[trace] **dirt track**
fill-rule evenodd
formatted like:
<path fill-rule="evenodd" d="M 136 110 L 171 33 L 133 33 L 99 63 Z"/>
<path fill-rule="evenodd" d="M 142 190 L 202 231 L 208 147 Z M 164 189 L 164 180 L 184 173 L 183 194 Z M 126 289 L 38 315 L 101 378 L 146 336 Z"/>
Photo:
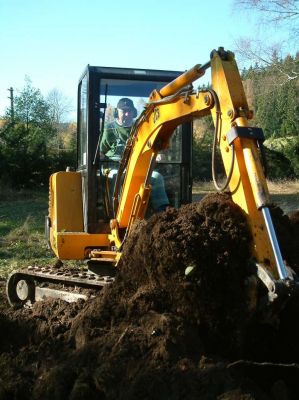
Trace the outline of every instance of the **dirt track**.
<path fill-rule="evenodd" d="M 226 196 L 214 195 L 206 198 L 200 203 L 182 207 L 179 211 L 171 209 L 137 225 L 126 245 L 115 283 L 104 289 L 96 299 L 85 303 L 68 304 L 58 300 L 35 304 L 32 309 L 12 310 L 6 306 L 4 291 L 1 285 L 0 326 L 0 399 L 174 399 L 217 399 L 222 400 L 243 399 L 299 399 L 299 389 L 296 384 L 299 377 L 299 365 L 283 366 L 279 364 L 299 363 L 299 306 L 296 300 L 290 301 L 276 325 L 259 324 L 247 310 L 246 282 L 249 272 L 246 267 L 250 252 L 250 235 L 242 212 Z M 298 247 L 299 219 L 298 214 L 289 219 L 278 209 L 274 209 L 275 220 L 281 243 L 284 257 L 293 267 L 298 269 Z M 195 267 L 190 277 L 186 278 L 185 268 Z"/>

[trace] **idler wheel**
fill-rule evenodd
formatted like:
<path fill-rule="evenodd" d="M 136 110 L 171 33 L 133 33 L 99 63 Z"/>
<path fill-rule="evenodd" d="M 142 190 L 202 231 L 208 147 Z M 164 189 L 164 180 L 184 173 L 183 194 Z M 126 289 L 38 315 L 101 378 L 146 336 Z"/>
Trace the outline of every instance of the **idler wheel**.
<path fill-rule="evenodd" d="M 29 301 L 34 302 L 35 300 L 35 285 L 34 280 L 30 277 L 20 273 L 13 272 L 9 277 L 7 281 L 6 288 L 6 292 L 8 299 L 9 304 L 14 307 L 22 306 Z"/>

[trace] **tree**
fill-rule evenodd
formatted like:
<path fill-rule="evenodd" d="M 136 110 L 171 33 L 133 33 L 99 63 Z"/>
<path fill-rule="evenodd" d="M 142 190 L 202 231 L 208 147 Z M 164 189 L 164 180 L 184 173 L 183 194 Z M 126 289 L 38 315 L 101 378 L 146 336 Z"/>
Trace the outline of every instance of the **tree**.
<path fill-rule="evenodd" d="M 51 119 L 55 124 L 59 124 L 63 122 L 65 122 L 66 116 L 71 112 L 73 108 L 72 107 L 71 100 L 65 96 L 64 97 L 63 93 L 56 88 L 53 88 L 48 94 L 47 98 L 47 102 L 49 106 L 50 115 Z"/>
<path fill-rule="evenodd" d="M 284 80 L 286 74 L 290 74 L 294 64 L 298 67 L 299 61 L 298 56 L 294 57 L 288 56 L 283 59 L 274 56 L 273 64 L 260 66 L 259 63 L 243 72 L 242 76 L 246 93 L 249 92 L 250 106 L 255 112 L 255 117 L 252 123 L 263 128 L 266 139 L 266 146 L 271 145 L 270 150 L 265 153 L 269 163 L 270 178 L 274 179 L 286 177 L 290 178 L 295 177 L 299 177 L 298 155 L 299 131 L 299 91 L 298 80 L 294 79 Z"/>
<path fill-rule="evenodd" d="M 51 127 L 50 109 L 49 105 L 45 100 L 42 95 L 39 89 L 34 88 L 31 81 L 29 77 L 25 77 L 25 85 L 20 94 L 15 96 L 14 103 L 15 112 L 14 113 L 15 122 L 18 123 L 25 124 L 27 129 L 30 127 L 38 127 L 42 129 L 46 129 Z"/>
<path fill-rule="evenodd" d="M 261 13 L 263 17 L 269 22 L 282 23 L 293 21 L 297 21 L 299 17 L 299 0 L 236 0 L 235 5 L 239 8 L 243 8 L 248 11 L 249 10 L 256 10 Z"/>
<path fill-rule="evenodd" d="M 299 135 L 298 94 L 299 96 L 297 81 L 291 79 L 284 81 L 285 74 L 290 72 L 293 65 L 299 66 L 299 60 L 295 57 L 288 56 L 283 60 L 274 59 L 273 64 L 261 67 L 259 65 L 249 68 L 247 72 L 243 72 L 244 86 L 247 93 L 249 90 L 250 105 L 255 111 L 256 118 L 254 122 L 263 128 L 267 138 L 273 136 L 278 137 Z"/>
<path fill-rule="evenodd" d="M 71 100 L 62 94 L 64 93 L 55 88 L 48 93 L 47 98 L 47 102 L 49 106 L 49 111 L 51 120 L 56 129 L 56 137 L 52 141 L 52 147 L 54 151 L 56 150 L 58 155 L 60 154 L 61 150 L 65 151 L 65 140 L 66 132 L 71 124 L 65 123 L 65 120 L 67 116 L 72 110 Z M 70 150 L 70 146 L 68 146 L 66 151 L 70 151 L 75 154 L 75 151 L 73 147 Z"/>
<path fill-rule="evenodd" d="M 263 65 L 275 66 L 279 73 L 280 83 L 284 83 L 290 80 L 297 79 L 299 75 L 299 66 L 294 62 L 288 70 L 283 69 L 279 61 L 286 53 L 284 49 L 286 42 L 289 49 L 293 45 L 298 47 L 299 21 L 299 0 L 234 0 L 234 8 L 240 10 L 248 15 L 248 11 L 251 13 L 256 13 L 257 17 L 256 21 L 258 26 L 267 26 L 267 32 L 272 29 L 280 32 L 280 39 L 278 43 L 274 43 L 265 38 L 265 34 L 263 31 L 262 36 L 258 34 L 256 29 L 254 38 L 238 38 L 235 43 L 237 53 L 246 61 L 250 60 L 250 63 L 257 62 Z"/>
<path fill-rule="evenodd" d="M 19 94 L 15 96 L 14 103 L 14 121 L 4 130 L 0 132 L 1 150 L 1 180 L 8 184 L 15 186 L 23 186 L 34 185 L 47 182 L 53 156 L 49 150 L 49 144 L 55 135 L 56 130 L 51 121 L 48 104 L 43 97 L 39 89 L 34 88 L 28 76 L 25 81 L 25 85 Z M 6 115 L 9 117 L 9 110 Z"/>

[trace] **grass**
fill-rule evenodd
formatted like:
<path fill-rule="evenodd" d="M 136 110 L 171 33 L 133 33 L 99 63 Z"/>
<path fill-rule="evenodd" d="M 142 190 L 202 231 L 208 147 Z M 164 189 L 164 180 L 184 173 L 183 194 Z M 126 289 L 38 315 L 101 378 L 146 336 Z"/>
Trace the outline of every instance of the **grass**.
<path fill-rule="evenodd" d="M 277 194 L 299 194 L 299 180 L 294 180 L 290 181 L 286 180 L 281 180 L 283 181 L 274 181 L 276 182 L 270 181 L 269 180 L 268 185 L 270 193 Z"/>
<path fill-rule="evenodd" d="M 54 260 L 52 252 L 48 249 L 44 235 L 44 218 L 47 213 L 48 204 L 48 195 L 46 191 L 34 192 L 16 192 L 1 190 L 2 194 L 0 200 L 0 278 L 4 278 L 13 270 L 31 265 L 45 265 Z"/>
<path fill-rule="evenodd" d="M 267 183 L 270 193 L 275 194 L 299 194 L 299 180 L 282 180 L 280 181 L 267 181 Z M 215 192 L 215 190 L 213 182 L 207 181 L 203 182 L 195 182 L 193 186 L 193 193 L 196 194 L 204 194 L 210 192 Z"/>

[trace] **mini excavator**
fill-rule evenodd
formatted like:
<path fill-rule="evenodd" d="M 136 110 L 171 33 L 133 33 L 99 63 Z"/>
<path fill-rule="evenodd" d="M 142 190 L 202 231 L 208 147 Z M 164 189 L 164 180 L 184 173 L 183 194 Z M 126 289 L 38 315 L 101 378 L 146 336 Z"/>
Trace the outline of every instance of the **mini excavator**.
<path fill-rule="evenodd" d="M 29 267 L 11 274 L 7 283 L 7 296 L 12 305 L 21 304 L 46 296 L 58 297 L 71 301 L 86 296 L 78 288 L 98 290 L 113 281 L 124 243 L 129 235 L 136 220 L 145 218 L 151 213 L 151 176 L 154 169 L 163 175 L 170 206 L 177 207 L 192 201 L 192 120 L 211 114 L 215 129 L 212 159 L 214 180 L 217 191 L 229 190 L 234 202 L 244 209 L 253 238 L 252 257 L 255 267 L 255 277 L 266 289 L 269 302 L 289 295 L 297 284 L 295 275 L 283 260 L 269 210 L 269 194 L 264 173 L 262 151 L 264 137 L 262 129 L 248 125 L 253 113 L 249 109 L 233 52 L 220 48 L 212 51 L 209 61 L 202 65 L 198 64 L 186 72 L 99 67 L 88 66 L 79 81 L 78 94 L 78 133 L 77 170 L 54 173 L 50 178 L 49 214 L 46 218 L 46 231 L 49 244 L 59 260 L 88 260 L 86 270 L 76 269 Z M 103 160 L 99 157 L 99 146 L 105 125 L 113 115 L 113 107 L 121 97 L 130 97 L 140 111 L 132 127 L 121 161 Z M 215 157 L 216 147 L 220 151 L 226 175 L 225 183 L 220 187 L 215 176 Z M 195 90 L 192 84 L 204 75 L 211 68 L 211 88 Z M 113 168 L 119 172 L 111 179 L 109 173 Z M 68 286 L 73 290 L 65 290 Z"/>

